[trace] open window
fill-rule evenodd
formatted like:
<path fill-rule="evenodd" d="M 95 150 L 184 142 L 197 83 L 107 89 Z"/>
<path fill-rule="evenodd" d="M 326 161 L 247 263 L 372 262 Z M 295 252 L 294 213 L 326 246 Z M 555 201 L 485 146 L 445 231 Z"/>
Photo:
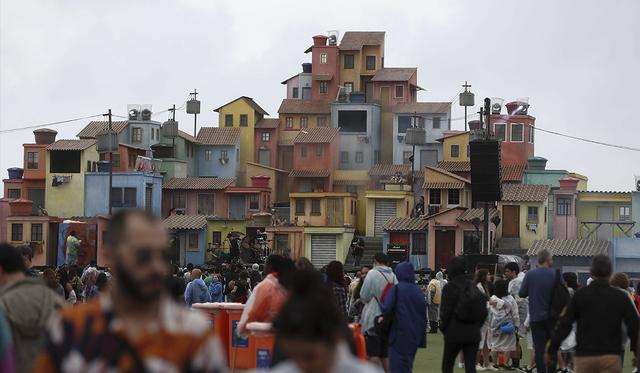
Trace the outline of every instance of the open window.
<path fill-rule="evenodd" d="M 367 112 L 363 110 L 344 110 L 338 112 L 338 122 L 341 132 L 346 133 L 367 133 Z"/>

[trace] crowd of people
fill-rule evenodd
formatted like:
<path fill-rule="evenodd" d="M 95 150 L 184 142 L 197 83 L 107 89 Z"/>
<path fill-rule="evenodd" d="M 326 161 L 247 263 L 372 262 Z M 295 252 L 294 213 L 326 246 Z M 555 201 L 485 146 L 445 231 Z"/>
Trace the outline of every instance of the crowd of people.
<path fill-rule="evenodd" d="M 229 302 L 245 304 L 236 332 L 247 336 L 250 322 L 271 322 L 276 340 L 270 362 L 274 372 L 412 372 L 417 349 L 426 347 L 428 333 L 442 333 L 444 340 L 441 368 L 444 373 L 452 372 L 456 363 L 467 372 L 502 369 L 529 372 L 621 372 L 625 351 L 637 352 L 640 294 L 634 291 L 626 273 L 613 273 L 608 256 L 594 257 L 589 286 L 580 287 L 576 273 L 562 273 L 553 267 L 552 254 L 543 250 L 537 255 L 538 267 L 527 271 L 510 262 L 498 274 L 481 267 L 469 274 L 464 257 L 453 257 L 445 270 L 418 275 L 410 262 L 400 262 L 392 270 L 388 256 L 377 252 L 371 266 L 363 265 L 353 278 L 348 276 L 341 261 L 332 261 L 319 270 L 306 258 L 292 259 L 277 255 L 268 256 L 263 266 L 232 261 L 214 267 L 172 266 L 168 259 L 169 237 L 159 221 L 142 211 L 129 210 L 116 213 L 108 224 L 105 244 L 110 268 L 80 267 L 73 260 L 56 269 L 35 270 L 31 265 L 33 254 L 28 246 L 15 247 L 3 243 L 0 248 L 0 372 L 153 371 L 180 371 L 219 372 L 228 370 L 224 351 L 205 316 L 193 308 L 193 304 Z M 366 347 L 367 363 L 358 359 L 349 323 L 360 323 Z M 523 348 L 531 349 L 531 359 L 523 362 Z"/>

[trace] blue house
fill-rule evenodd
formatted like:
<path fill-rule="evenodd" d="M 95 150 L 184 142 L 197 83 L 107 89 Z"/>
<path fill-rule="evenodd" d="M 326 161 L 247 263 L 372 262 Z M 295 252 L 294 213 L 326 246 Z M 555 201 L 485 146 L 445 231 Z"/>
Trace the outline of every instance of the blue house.
<path fill-rule="evenodd" d="M 342 170 L 368 170 L 375 164 L 380 163 L 381 157 L 380 151 L 381 141 L 381 109 L 380 105 L 372 103 L 359 103 L 353 102 L 335 102 L 331 104 L 331 115 L 332 127 L 340 129 L 339 136 L 340 151 L 339 156 L 339 164 L 338 168 Z"/>
<path fill-rule="evenodd" d="M 240 147 L 240 128 L 236 127 L 202 127 L 196 138 L 196 168 L 198 177 L 236 178 L 239 169 Z"/>
<path fill-rule="evenodd" d="M 172 263 L 183 265 L 190 263 L 197 265 L 201 265 L 205 263 L 207 244 L 207 216 L 203 215 L 171 215 L 162 222 L 165 227 L 169 232 L 171 243 L 170 255 Z"/>
<path fill-rule="evenodd" d="M 113 212 L 123 208 L 136 208 L 143 209 L 157 216 L 161 215 L 162 187 L 162 176 L 158 173 L 149 173 L 143 172 L 131 171 L 129 172 L 114 172 L 112 180 L 111 196 Z M 107 215 L 109 212 L 108 197 L 109 189 L 109 172 L 85 172 L 84 211 L 84 216 L 91 217 L 101 215 Z"/>

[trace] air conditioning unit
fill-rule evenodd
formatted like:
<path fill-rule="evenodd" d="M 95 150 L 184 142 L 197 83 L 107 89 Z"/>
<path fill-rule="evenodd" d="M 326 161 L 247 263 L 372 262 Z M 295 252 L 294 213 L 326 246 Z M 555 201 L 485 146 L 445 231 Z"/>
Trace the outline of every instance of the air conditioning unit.
<path fill-rule="evenodd" d="M 532 223 L 528 224 L 527 223 L 527 228 L 528 230 L 536 232 L 538 227 L 538 224 Z"/>

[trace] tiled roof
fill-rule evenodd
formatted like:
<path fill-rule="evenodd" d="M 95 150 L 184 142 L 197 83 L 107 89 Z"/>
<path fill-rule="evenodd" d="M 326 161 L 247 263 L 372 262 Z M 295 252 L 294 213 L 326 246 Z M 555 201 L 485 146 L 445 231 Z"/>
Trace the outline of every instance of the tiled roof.
<path fill-rule="evenodd" d="M 409 173 L 411 169 L 411 165 L 407 164 L 376 164 L 370 168 L 369 172 L 369 176 L 393 176 L 399 173 L 405 175 Z"/>
<path fill-rule="evenodd" d="M 80 150 L 84 150 L 94 145 L 96 141 L 93 139 L 62 139 L 64 140 L 59 140 L 52 144 L 46 147 L 46 150 L 75 151 Z"/>
<path fill-rule="evenodd" d="M 598 240 L 576 239 L 571 240 L 553 239 L 548 240 L 536 240 L 526 254 L 529 256 L 536 256 L 541 250 L 545 249 L 550 251 L 552 255 L 559 256 L 586 256 L 607 255 L 610 246 L 610 242 L 605 240 Z"/>
<path fill-rule="evenodd" d="M 371 46 L 378 45 L 382 45 L 384 41 L 385 32 L 369 31 L 348 31 L 350 32 L 345 32 L 339 45 L 339 49 L 344 50 L 360 50 L 363 46 L 367 45 Z"/>
<path fill-rule="evenodd" d="M 424 218 L 420 217 L 414 218 L 407 217 L 403 218 L 395 217 L 397 218 L 390 218 L 387 222 L 383 224 L 383 229 L 389 231 L 425 231 L 428 226 L 428 221 Z"/>
<path fill-rule="evenodd" d="M 416 102 L 412 103 L 405 103 L 396 105 L 392 112 L 396 113 L 449 113 L 451 109 L 451 102 Z"/>
<path fill-rule="evenodd" d="M 347 186 L 363 186 L 368 185 L 368 181 L 364 180 L 338 180 L 334 179 L 333 183 L 334 185 Z"/>
<path fill-rule="evenodd" d="M 259 163 L 253 162 L 245 162 L 249 165 L 256 166 L 262 168 L 271 170 L 276 172 L 285 173 L 289 174 L 289 171 L 280 169 L 274 167 L 263 165 Z"/>
<path fill-rule="evenodd" d="M 193 136 L 183 131 L 179 130 L 178 131 L 178 137 L 180 137 L 188 141 L 192 142 L 196 142 L 196 138 Z"/>
<path fill-rule="evenodd" d="M 596 194 L 631 194 L 631 192 L 629 191 L 578 191 L 579 194 L 587 194 L 591 193 Z"/>
<path fill-rule="evenodd" d="M 76 136 L 83 139 L 88 139 L 96 137 L 97 133 L 108 128 L 108 121 L 92 121 L 79 132 Z M 112 121 L 112 130 L 119 134 L 127 127 L 129 121 Z"/>
<path fill-rule="evenodd" d="M 469 208 L 461 215 L 457 219 L 458 221 L 467 222 L 471 222 L 475 217 L 479 218 L 484 223 L 484 208 Z M 489 209 L 489 220 L 498 215 L 498 211 L 494 208 Z"/>
<path fill-rule="evenodd" d="M 263 115 L 269 115 L 266 111 L 257 104 L 251 97 L 245 96 L 241 96 L 229 102 L 214 110 L 215 112 L 219 112 L 219 110 L 226 106 L 227 106 L 234 102 L 242 99 L 246 101 L 253 109 Z"/>
<path fill-rule="evenodd" d="M 292 170 L 288 177 L 310 178 L 320 177 L 319 178 L 325 177 L 329 177 L 330 175 L 330 171 L 326 169 L 322 169 L 324 170 Z"/>
<path fill-rule="evenodd" d="M 207 216 L 203 215 L 172 215 L 163 220 L 163 224 L 166 229 L 175 230 L 197 230 L 205 228 L 207 225 Z"/>
<path fill-rule="evenodd" d="M 383 81 L 381 82 L 390 81 L 406 81 L 410 80 L 413 75 L 417 73 L 417 68 L 380 68 L 376 73 L 371 80 L 374 81 Z"/>
<path fill-rule="evenodd" d="M 255 128 L 271 129 L 278 128 L 279 124 L 279 119 L 277 118 L 265 118 L 260 120 L 255 124 Z"/>
<path fill-rule="evenodd" d="M 294 139 L 294 143 L 330 143 L 337 136 L 339 131 L 338 128 L 326 127 L 317 127 L 313 128 L 308 128 L 302 129 Z"/>
<path fill-rule="evenodd" d="M 424 189 L 463 189 L 465 184 L 464 182 L 425 182 L 423 186 Z"/>
<path fill-rule="evenodd" d="M 440 162 L 439 162 L 437 167 L 441 169 L 445 170 L 449 172 L 470 172 L 471 170 L 470 161 L 442 161 Z"/>
<path fill-rule="evenodd" d="M 446 175 L 459 181 L 469 184 L 471 183 L 471 181 L 467 179 L 455 174 L 440 168 L 427 166 L 424 168 L 441 174 Z"/>
<path fill-rule="evenodd" d="M 239 141 L 240 135 L 240 128 L 236 127 L 202 127 L 198 133 L 196 140 L 198 143 L 206 145 L 222 145 L 226 146 L 235 145 Z"/>
<path fill-rule="evenodd" d="M 198 190 L 221 190 L 227 188 L 235 183 L 235 178 L 226 178 L 204 177 L 187 177 L 185 178 L 172 178 L 163 185 L 163 189 L 173 190 L 177 189 Z"/>
<path fill-rule="evenodd" d="M 550 185 L 534 185 L 512 184 L 503 184 L 502 189 L 502 201 L 507 202 L 544 202 L 547 200 L 550 189 Z"/>
<path fill-rule="evenodd" d="M 279 114 L 330 114 L 331 110 L 329 103 L 322 101 L 303 100 L 295 99 L 283 99 L 278 111 Z"/>
<path fill-rule="evenodd" d="M 508 182 L 521 182 L 522 180 L 523 174 L 526 164 L 502 164 L 502 180 Z"/>

